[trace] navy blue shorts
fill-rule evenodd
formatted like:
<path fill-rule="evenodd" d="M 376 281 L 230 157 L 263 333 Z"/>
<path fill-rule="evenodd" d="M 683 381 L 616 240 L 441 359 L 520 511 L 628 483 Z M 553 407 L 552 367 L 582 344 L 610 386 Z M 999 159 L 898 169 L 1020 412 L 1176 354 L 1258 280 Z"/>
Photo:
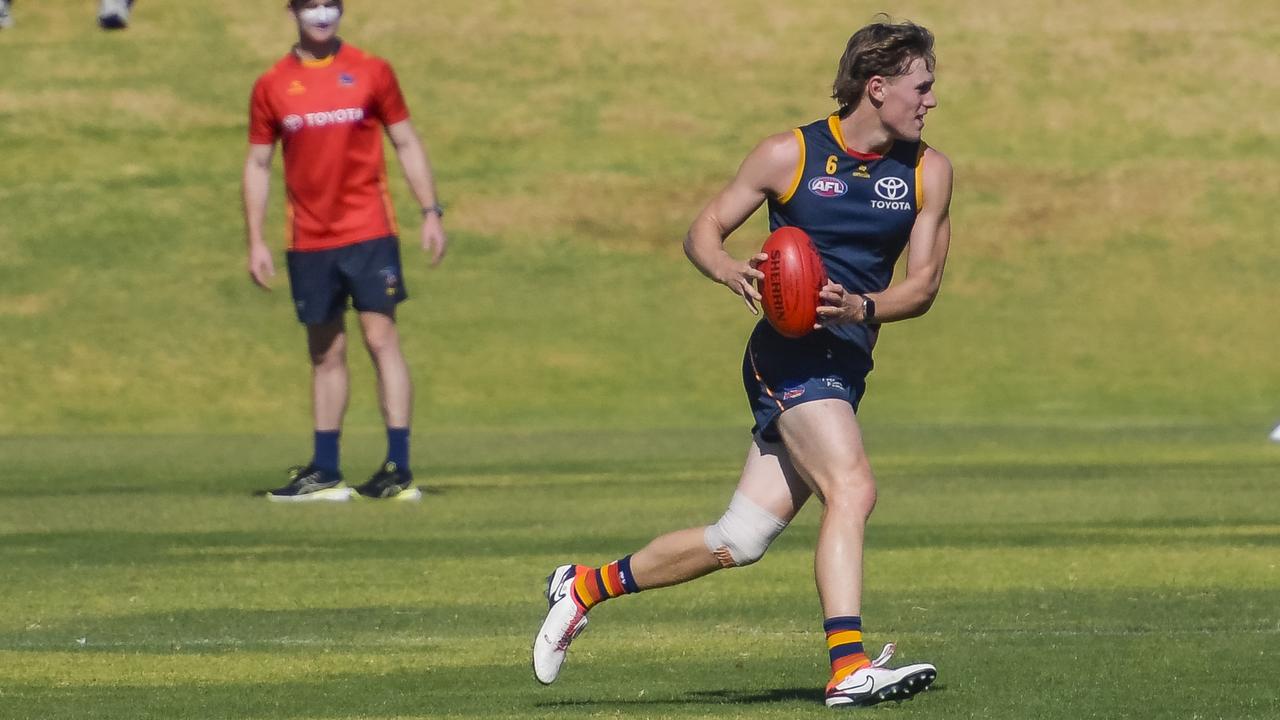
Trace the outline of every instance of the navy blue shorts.
<path fill-rule="evenodd" d="M 872 367 L 871 357 L 859 346 L 837 338 L 823 329 L 797 339 L 783 337 L 765 321 L 760 321 L 752 334 L 745 352 L 743 364 L 743 383 L 755 420 L 752 432 L 765 441 L 776 442 L 780 440 L 775 422 L 784 410 L 806 402 L 823 399 L 838 399 L 848 402 L 856 411 L 867 386 L 865 380 Z"/>
<path fill-rule="evenodd" d="M 287 252 L 287 262 L 293 299 L 299 321 L 307 325 L 327 324 L 345 312 L 349 299 L 356 310 L 390 314 L 398 303 L 407 299 L 400 258 L 398 237 L 388 236 L 332 249 L 306 252 L 293 251 Z"/>

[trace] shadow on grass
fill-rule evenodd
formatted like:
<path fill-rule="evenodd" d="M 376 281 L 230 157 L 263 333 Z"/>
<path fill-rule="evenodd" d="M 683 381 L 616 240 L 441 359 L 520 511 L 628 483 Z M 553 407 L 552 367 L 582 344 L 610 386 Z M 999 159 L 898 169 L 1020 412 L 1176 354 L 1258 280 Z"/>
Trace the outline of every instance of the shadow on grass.
<path fill-rule="evenodd" d="M 745 691 L 720 689 L 682 690 L 676 686 L 647 697 L 617 698 L 618 679 L 575 689 L 576 698 L 546 699 L 547 690 L 526 677 L 515 683 L 504 683 L 500 695 L 495 695 L 492 679 L 499 668 L 443 668 L 436 670 L 403 670 L 389 673 L 325 675 L 290 681 L 266 680 L 260 683 L 180 683 L 157 687 L 130 684 L 128 677 L 119 677 L 111 684 L 28 683 L 6 687 L 6 700 L 18 717 L 75 718 L 273 717 L 375 718 L 438 716 L 511 717 L 559 718 L 571 713 L 606 711 L 645 712 L 645 708 L 679 708 L 678 713 L 723 714 L 726 706 L 791 706 L 790 713 L 825 712 L 821 687 L 783 687 Z M 937 693 L 940 689 L 931 689 L 921 697 Z"/>
<path fill-rule="evenodd" d="M 109 529 L 13 533 L 1 536 L 0 563 L 67 562 L 91 566 L 147 564 L 195 565 L 231 561 L 329 561 L 334 545 L 341 545 L 344 559 L 381 559 L 395 556 L 409 560 L 528 555 L 597 555 L 601 548 L 637 548 L 650 538 L 643 530 L 617 532 L 566 522 L 560 531 L 535 535 L 517 532 L 524 519 L 514 518 L 457 534 L 446 524 L 421 525 L 417 513 L 387 513 L 385 518 L 401 518 L 404 534 L 414 538 L 414 543 L 391 537 L 370 537 L 371 530 L 358 524 L 373 516 L 384 517 L 375 501 L 350 503 L 361 507 L 331 507 L 338 503 L 313 503 L 306 507 L 278 506 L 278 525 L 287 529 L 243 531 L 144 532 Z M 870 550 L 927 548 L 1091 548 L 1128 546 L 1221 548 L 1280 547 L 1280 526 L 1254 521 L 1208 521 L 1176 518 L 1160 521 L 1085 523 L 1012 523 L 984 525 L 877 525 L 868 531 L 867 546 Z M 322 531 L 313 526 L 317 516 L 335 521 Z M 799 541 L 798 536 L 785 539 L 779 548 Z M 300 521 L 295 527 L 288 525 L 294 517 Z M 395 502 L 396 509 L 412 504 Z"/>
<path fill-rule="evenodd" d="M 535 703 L 539 707 L 575 707 L 604 709 L 610 707 L 629 707 L 659 705 L 705 705 L 710 704 L 753 705 L 783 703 L 808 703 L 818 707 L 824 703 L 824 694 L 821 687 L 806 686 L 802 687 L 784 687 L 759 690 L 746 690 L 724 689 L 690 691 L 683 696 L 624 699 L 592 700 L 577 699 Z M 919 697 L 945 692 L 946 685 L 935 684 Z M 888 702 L 890 707 L 898 702 Z"/>
<path fill-rule="evenodd" d="M 701 478 L 690 478 L 691 470 L 686 466 L 672 466 L 666 475 L 653 463 L 603 467 L 600 463 L 566 463 L 553 465 L 508 466 L 479 469 L 454 469 L 429 467 L 420 473 L 426 482 L 419 481 L 419 487 L 428 495 L 444 495 L 455 491 L 481 493 L 524 491 L 537 492 L 577 492 L 632 483 L 643 476 L 645 487 L 687 487 L 693 484 L 703 484 L 720 488 L 730 488 L 736 479 L 735 470 L 706 469 Z M 185 496 L 194 499 L 252 497 L 264 491 L 285 485 L 284 475 L 264 473 L 247 483 L 242 476 L 191 478 L 169 484 L 158 484 L 153 480 L 123 471 L 89 481 L 79 477 L 65 484 L 60 479 L 42 478 L 40 483 L 0 486 L 0 498 L 26 499 L 140 495 Z M 356 477 L 356 485 L 364 479 Z"/>
<path fill-rule="evenodd" d="M 527 663 L 527 636 L 541 621 L 546 602 L 530 591 L 527 603 L 493 603 L 477 614 L 473 598 L 465 595 L 434 603 L 357 604 L 341 607 L 254 609 L 222 607 L 100 615 L 89 614 L 0 632 L 0 651 L 34 652 L 119 653 L 161 656 L 222 654 L 251 651 L 283 656 L 303 656 L 318 652 L 395 653 L 433 653 L 454 644 L 501 637 L 507 663 L 499 674 L 509 674 Z M 970 633 L 1013 641 L 1025 638 L 1149 638 L 1153 641 L 1180 642 L 1199 636 L 1275 636 L 1280 628 L 1274 589 L 1159 590 L 1123 588 L 1104 592 L 1064 589 L 958 593 L 877 593 L 867 606 L 875 619 L 876 642 L 954 632 L 955 618 L 964 618 Z M 727 598 L 715 612 L 692 612 L 678 595 L 655 594 L 652 601 L 619 604 L 608 619 L 632 641 L 638 629 L 648 628 L 665 642 L 719 632 L 707 622 L 711 619 L 745 629 L 790 627 L 796 622 L 796 608 L 767 594 Z M 802 633 L 777 642 L 821 643 L 820 631 L 810 637 Z M 583 647 L 601 648 L 604 635 L 581 640 Z M 910 656 L 918 641 L 903 655 L 908 661 L 929 659 Z M 228 595 L 221 602 L 236 603 L 236 595 Z"/>
<path fill-rule="evenodd" d="M 779 703 L 811 703 L 816 707 L 823 702 L 823 694 L 819 687 L 787 687 L 755 691 L 719 690 L 694 690 L 682 695 L 657 695 L 624 699 L 613 698 L 601 699 L 570 699 L 536 702 L 535 706 L 545 708 L 576 708 L 601 710 L 611 708 L 640 707 L 664 705 L 749 705 Z"/>
<path fill-rule="evenodd" d="M 390 651 L 435 652 L 441 647 L 440 632 L 456 619 L 462 604 L 413 607 L 379 606 L 264 610 L 217 608 L 98 617 L 86 616 L 54 625 L 32 627 L 24 632 L 0 634 L 0 649 L 35 652 L 120 653 L 167 655 L 199 655 L 252 651 L 299 655 L 323 651 Z"/>
<path fill-rule="evenodd" d="M 694 691 L 688 694 L 700 702 L 714 702 L 734 704 L 755 704 L 802 701 L 811 702 L 823 702 L 823 694 L 822 689 L 812 686 L 804 687 L 787 687 L 753 691 L 726 689 Z"/>
<path fill-rule="evenodd" d="M 738 690 L 695 691 L 690 695 L 711 701 L 735 704 L 756 704 L 799 701 L 823 702 L 824 696 L 821 688 L 807 687 L 802 688 L 792 687 L 750 692 Z M 923 694 L 912 697 L 922 697 L 946 691 L 946 684 L 934 683 Z M 897 703 L 889 702 L 891 706 Z"/>
<path fill-rule="evenodd" d="M 383 529 L 376 530 L 381 537 L 374 537 L 369 527 L 344 525 L 341 521 L 352 517 L 345 508 L 332 508 L 337 503 L 316 503 L 307 508 L 280 507 L 280 526 L 290 523 L 284 516 L 295 513 L 308 524 L 285 530 L 193 532 L 145 532 L 114 530 L 91 530 L 0 534 L 0 564 L 47 564 L 72 563 L 79 566 L 184 565 L 218 564 L 228 562 L 301 562 L 332 563 L 339 547 L 342 561 L 398 559 L 416 561 L 441 559 L 490 558 L 495 556 L 599 554 L 601 547 L 637 547 L 650 538 L 637 531 L 629 534 L 579 530 L 576 524 L 565 525 L 572 535 L 512 536 L 514 520 L 506 525 L 490 524 L 491 535 L 473 532 L 456 534 L 447 527 L 423 527 L 409 503 L 395 503 L 393 510 L 403 508 L 405 512 L 381 514 L 378 508 L 367 511 L 352 507 L 349 512 L 367 517 L 399 518 L 404 532 L 393 538 Z M 335 521 L 319 528 L 315 524 L 316 518 Z"/>

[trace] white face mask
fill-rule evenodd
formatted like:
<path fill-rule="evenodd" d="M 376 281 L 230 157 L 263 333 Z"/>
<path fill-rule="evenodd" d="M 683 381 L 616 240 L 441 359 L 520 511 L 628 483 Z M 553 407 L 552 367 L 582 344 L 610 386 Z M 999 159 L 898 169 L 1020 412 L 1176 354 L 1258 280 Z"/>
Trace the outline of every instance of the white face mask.
<path fill-rule="evenodd" d="M 298 17 L 302 24 L 310 26 L 324 26 L 336 24 L 341 15 L 341 10 L 337 7 L 321 6 L 323 7 L 306 8 L 298 12 Z"/>

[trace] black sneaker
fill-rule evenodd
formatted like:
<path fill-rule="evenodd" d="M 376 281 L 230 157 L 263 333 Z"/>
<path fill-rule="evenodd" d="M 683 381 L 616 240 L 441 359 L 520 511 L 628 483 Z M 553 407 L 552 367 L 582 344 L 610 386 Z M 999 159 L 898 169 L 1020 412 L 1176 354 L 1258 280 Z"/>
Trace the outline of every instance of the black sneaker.
<path fill-rule="evenodd" d="M 352 495 L 352 490 L 343 483 L 341 474 L 331 472 L 308 465 L 289 468 L 289 483 L 283 487 L 261 493 L 266 496 L 270 502 L 348 501 Z"/>
<path fill-rule="evenodd" d="M 400 469 L 394 462 L 388 461 L 365 483 L 357 487 L 356 491 L 360 496 L 368 498 L 413 501 L 421 500 L 422 495 L 421 490 L 412 486 L 413 478 L 409 471 Z"/>

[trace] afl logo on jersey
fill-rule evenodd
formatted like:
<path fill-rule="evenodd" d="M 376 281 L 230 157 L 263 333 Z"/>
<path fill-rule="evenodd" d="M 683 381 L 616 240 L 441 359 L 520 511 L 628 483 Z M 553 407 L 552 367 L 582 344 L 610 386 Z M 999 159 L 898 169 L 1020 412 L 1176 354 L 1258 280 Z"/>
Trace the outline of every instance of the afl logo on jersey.
<path fill-rule="evenodd" d="M 822 176 L 811 179 L 808 184 L 808 189 L 814 194 L 820 197 L 831 198 L 843 196 L 847 192 L 848 188 L 847 184 L 838 178 L 827 176 Z"/>
<path fill-rule="evenodd" d="M 286 132 L 293 133 L 302 129 L 304 125 L 304 121 L 302 117 L 296 114 L 292 114 L 285 117 L 282 122 L 283 127 Z"/>

